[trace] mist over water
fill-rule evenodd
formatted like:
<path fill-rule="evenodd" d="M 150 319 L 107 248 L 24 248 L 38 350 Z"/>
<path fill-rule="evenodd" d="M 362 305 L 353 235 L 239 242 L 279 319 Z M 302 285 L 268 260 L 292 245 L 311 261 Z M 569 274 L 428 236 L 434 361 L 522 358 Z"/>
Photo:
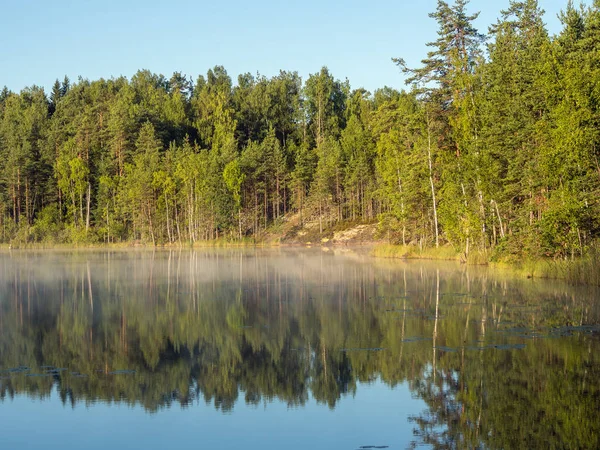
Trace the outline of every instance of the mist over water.
<path fill-rule="evenodd" d="M 108 445 L 160 448 L 192 444 L 201 448 L 404 448 L 420 445 L 431 447 L 547 448 L 552 447 L 597 448 L 599 443 L 600 377 L 600 291 L 556 282 L 519 279 L 485 268 L 426 262 L 402 262 L 371 259 L 366 252 L 315 249 L 211 250 L 185 251 L 77 251 L 12 252 L 0 254 L 0 418 L 8 448 L 104 448 Z M 26 423 L 38 426 L 36 434 L 27 433 Z"/>

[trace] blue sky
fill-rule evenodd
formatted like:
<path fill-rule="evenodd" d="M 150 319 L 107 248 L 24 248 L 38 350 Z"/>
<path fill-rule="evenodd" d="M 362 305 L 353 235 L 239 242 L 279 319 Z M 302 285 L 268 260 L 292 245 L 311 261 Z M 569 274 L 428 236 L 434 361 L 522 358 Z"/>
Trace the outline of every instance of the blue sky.
<path fill-rule="evenodd" d="M 0 85 L 16 91 L 34 83 L 49 88 L 55 79 L 67 75 L 74 81 L 79 75 L 91 79 L 123 75 L 129 77 L 142 68 L 169 76 L 175 71 L 196 77 L 215 65 L 223 65 L 235 81 L 238 74 L 246 72 L 276 75 L 280 69 L 298 72 L 304 79 L 326 64 L 336 78 L 350 80 L 352 86 L 372 90 L 386 85 L 402 89 L 404 79 L 391 61 L 392 57 L 401 56 L 412 66 L 417 65 L 427 50 L 425 43 L 435 39 L 436 23 L 426 15 L 435 9 L 436 0 L 389 0 L 355 1 L 306 0 L 288 2 L 284 0 L 224 1 L 181 0 L 176 2 L 149 0 L 67 0 L 58 3 L 47 0 L 5 0 L 0 35 Z M 482 11 L 477 24 L 482 32 L 499 17 L 499 11 L 508 5 L 508 0 L 471 0 L 470 11 Z M 567 0 L 540 0 L 541 7 L 546 10 L 545 20 L 552 34 L 561 29 L 556 14 L 567 5 Z"/>

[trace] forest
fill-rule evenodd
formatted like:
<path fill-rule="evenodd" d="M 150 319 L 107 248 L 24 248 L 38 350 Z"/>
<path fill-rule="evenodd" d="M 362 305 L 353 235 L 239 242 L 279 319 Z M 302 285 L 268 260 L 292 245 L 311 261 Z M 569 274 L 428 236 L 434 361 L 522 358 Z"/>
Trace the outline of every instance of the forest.
<path fill-rule="evenodd" d="M 223 67 L 217 66 L 195 80 L 177 71 L 170 78 L 141 69 L 132 78 L 57 80 L 49 94 L 36 85 L 16 93 L 4 88 L 0 94 L 0 242 L 22 245 L 33 243 L 112 243 L 135 242 L 151 245 L 188 244 L 212 240 L 257 240 L 285 222 L 318 224 L 319 232 L 347 223 L 377 223 L 380 234 L 393 243 L 428 247 L 451 246 L 466 254 L 475 250 L 505 257 L 571 257 L 586 254 L 600 234 L 600 0 L 579 8 L 569 1 L 561 15 L 562 31 L 550 36 L 543 20 L 543 11 L 536 0 L 512 1 L 485 34 L 473 26 L 478 14 L 468 11 L 468 0 L 440 1 L 430 16 L 438 25 L 438 31 L 419 67 L 409 67 L 399 54 L 391 62 L 407 77 L 406 91 L 383 87 L 371 93 L 336 78 L 326 67 L 302 80 L 297 72 L 282 71 L 273 77 L 244 73 L 234 82 Z"/>

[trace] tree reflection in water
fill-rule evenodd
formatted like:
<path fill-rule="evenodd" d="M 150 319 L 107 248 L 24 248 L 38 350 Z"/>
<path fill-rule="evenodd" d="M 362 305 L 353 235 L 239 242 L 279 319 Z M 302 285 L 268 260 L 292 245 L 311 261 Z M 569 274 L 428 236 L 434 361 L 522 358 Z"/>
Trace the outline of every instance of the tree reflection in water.
<path fill-rule="evenodd" d="M 65 404 L 113 402 L 141 405 L 150 413 L 176 404 L 187 407 L 200 399 L 227 413 L 240 401 L 255 405 L 276 400 L 300 408 L 311 398 L 333 409 L 341 397 L 355 393 L 360 384 L 380 379 L 391 387 L 407 382 L 413 394 L 424 401 L 428 409 L 412 414 L 416 444 L 425 443 L 437 448 L 598 447 L 600 426 L 596 414 L 600 410 L 599 321 L 598 291 L 549 282 L 509 279 L 482 268 L 424 263 L 388 263 L 359 254 L 312 251 L 205 251 L 119 252 L 31 252 L 0 255 L 0 393 L 3 400 L 21 393 L 43 400 L 56 388 Z"/>

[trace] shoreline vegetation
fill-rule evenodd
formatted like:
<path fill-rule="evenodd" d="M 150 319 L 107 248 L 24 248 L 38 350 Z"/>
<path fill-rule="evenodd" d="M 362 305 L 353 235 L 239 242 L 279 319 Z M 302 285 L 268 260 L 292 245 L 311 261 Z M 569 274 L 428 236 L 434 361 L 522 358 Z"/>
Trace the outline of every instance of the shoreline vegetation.
<path fill-rule="evenodd" d="M 571 284 L 580 285 L 600 286 L 600 253 L 595 249 L 590 251 L 584 256 L 579 256 L 572 259 L 553 259 L 547 258 L 516 260 L 502 260 L 494 261 L 490 259 L 491 255 L 480 252 L 466 256 L 451 247 L 420 249 L 416 246 L 409 246 L 382 244 L 375 247 L 372 252 L 373 256 L 381 258 L 413 260 L 422 260 L 455 261 L 469 265 L 482 265 L 489 266 L 495 270 L 507 270 L 516 275 L 534 279 L 552 279 L 565 281 Z"/>
<path fill-rule="evenodd" d="M 170 77 L 141 70 L 129 78 L 57 80 L 49 94 L 36 85 L 16 93 L 4 88 L 0 93 L 0 243 L 12 248 L 60 246 L 173 247 L 201 246 L 350 245 L 390 242 L 401 247 L 377 247 L 375 254 L 389 257 L 453 259 L 469 264 L 511 265 L 532 277 L 556 277 L 579 283 L 599 284 L 600 201 L 600 2 L 578 8 L 568 1 L 561 16 L 562 31 L 550 36 L 543 21 L 544 13 L 536 0 L 512 1 L 485 34 L 474 27 L 478 14 L 470 11 L 468 0 L 439 1 L 430 16 L 438 24 L 438 34 L 418 67 L 409 67 L 401 57 L 392 60 L 406 76 L 406 91 L 385 86 L 371 92 L 334 77 L 326 67 L 303 80 L 296 72 L 283 71 L 271 77 L 246 73 L 233 80 L 223 66 L 216 66 L 195 80 L 177 71 Z"/>
<path fill-rule="evenodd" d="M 585 256 L 563 259 L 540 258 L 519 260 L 495 259 L 492 252 L 473 252 L 467 255 L 446 244 L 438 248 L 413 245 L 389 244 L 376 239 L 343 239 L 339 240 L 339 236 L 356 236 L 356 228 L 368 227 L 364 224 L 344 229 L 338 226 L 338 235 L 326 231 L 325 236 L 338 236 L 338 241 L 334 238 L 315 238 L 314 234 L 307 239 L 302 240 L 297 237 L 271 235 L 265 240 L 245 239 L 241 241 L 224 239 L 203 241 L 192 243 L 187 242 L 155 245 L 151 243 L 133 242 L 111 243 L 112 244 L 86 243 L 77 245 L 61 243 L 30 243 L 19 246 L 0 243 L 0 251 L 39 250 L 64 250 L 68 251 L 91 250 L 179 250 L 221 248 L 228 249 L 318 248 L 330 249 L 343 248 L 367 248 L 370 256 L 381 259 L 406 260 L 450 261 L 471 266 L 487 266 L 494 270 L 506 271 L 516 276 L 534 279 L 550 279 L 561 280 L 574 285 L 600 286 L 600 251 L 595 248 L 589 250 Z"/>

